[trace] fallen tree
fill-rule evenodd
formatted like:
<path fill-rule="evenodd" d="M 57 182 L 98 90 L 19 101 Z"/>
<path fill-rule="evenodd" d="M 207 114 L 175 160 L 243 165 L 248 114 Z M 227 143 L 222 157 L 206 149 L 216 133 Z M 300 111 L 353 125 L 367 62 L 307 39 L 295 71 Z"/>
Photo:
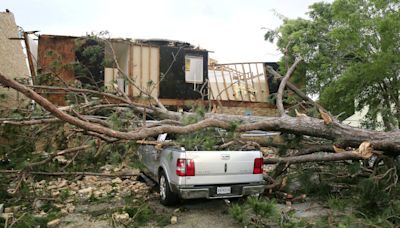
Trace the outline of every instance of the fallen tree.
<path fill-rule="evenodd" d="M 98 124 L 83 120 L 68 113 L 60 110 L 53 104 L 30 88 L 12 79 L 0 74 L 0 82 L 3 86 L 12 88 L 20 92 L 36 102 L 53 115 L 59 119 L 84 130 L 97 133 L 102 135 L 116 139 L 137 140 L 163 133 L 170 133 L 183 134 L 192 132 L 209 127 L 216 127 L 230 130 L 232 122 L 239 123 L 235 131 L 242 132 L 252 130 L 261 130 L 276 131 L 301 135 L 305 135 L 332 140 L 336 144 L 340 144 L 343 148 L 350 147 L 358 147 L 362 142 L 369 141 L 372 145 L 374 149 L 382 151 L 386 154 L 393 155 L 400 155 L 400 131 L 384 132 L 349 127 L 334 120 L 328 123 L 324 120 L 305 116 L 292 117 L 285 114 L 282 109 L 283 105 L 279 105 L 281 116 L 277 117 L 245 116 L 240 116 L 224 114 L 206 113 L 204 119 L 196 123 L 183 126 L 178 126 L 170 124 L 163 124 L 159 126 L 149 127 L 142 127 L 129 131 L 120 131 L 111 129 Z M 182 114 L 178 112 L 167 111 L 153 106 L 147 106 L 148 112 L 158 112 L 163 119 L 179 120 L 186 116 L 194 115 L 192 113 L 186 113 Z M 139 108 L 129 101 L 125 101 L 130 108 Z M 282 83 L 280 90 L 283 90 L 284 86 Z M 282 99 L 277 101 L 282 104 Z M 290 74 L 284 77 L 289 78 Z M 282 80 L 283 84 L 286 81 Z"/>
<path fill-rule="evenodd" d="M 286 173 L 289 167 L 294 164 L 344 161 L 355 160 L 368 160 L 373 156 L 392 160 L 400 154 L 400 131 L 383 132 L 350 127 L 341 123 L 317 103 L 313 101 L 289 81 L 297 66 L 302 60 L 297 58 L 284 76 L 270 68 L 266 69 L 280 82 L 276 98 L 276 105 L 280 116 L 273 117 L 259 116 L 244 116 L 206 112 L 199 115 L 195 112 L 179 112 L 166 109 L 156 97 L 149 96 L 149 92 L 143 91 L 148 99 L 155 102 L 139 103 L 135 102 L 123 92 L 115 87 L 117 94 L 89 89 L 76 88 L 68 85 L 60 86 L 25 85 L 10 78 L 0 72 L 0 83 L 5 87 L 12 88 L 33 100 L 47 112 L 44 116 L 32 118 L 26 117 L 20 119 L 10 118 L 0 119 L 0 124 L 22 126 L 61 124 L 66 123 L 75 127 L 72 134 L 81 134 L 96 138 L 96 150 L 101 151 L 104 145 L 125 142 L 130 142 L 146 144 L 145 139 L 164 133 L 183 135 L 188 135 L 211 128 L 219 128 L 238 133 L 256 130 L 272 131 L 303 138 L 298 144 L 289 146 L 289 141 L 279 145 L 274 145 L 269 142 L 265 145 L 277 148 L 286 147 L 296 153 L 286 153 L 273 157 L 267 156 L 264 160 L 264 164 L 278 164 L 275 171 L 274 178 L 267 180 L 273 187 L 278 187 L 283 183 L 274 179 Z M 319 115 L 312 117 L 296 111 L 296 116 L 289 115 L 283 104 L 284 96 L 286 87 L 295 93 L 302 100 L 319 111 Z M 45 91 L 54 92 L 62 91 L 75 94 L 73 100 L 78 101 L 77 96 L 83 96 L 82 103 L 75 103 L 66 107 L 58 107 L 38 93 L 47 93 Z M 39 167 L 50 162 L 61 153 L 65 152 L 74 154 L 73 161 L 81 150 L 89 149 L 93 147 L 87 144 L 61 150 L 49 154 L 47 158 L 27 165 L 22 170 L 34 174 L 34 167 Z M 126 117 L 124 121 L 136 120 L 135 124 L 131 123 L 124 127 L 116 127 L 105 117 L 91 114 L 101 111 L 111 109 L 117 114 L 130 109 L 134 116 Z M 228 142 L 224 142 L 212 148 L 217 149 L 227 149 L 237 143 L 243 148 L 260 148 L 265 143 L 239 137 Z M 146 123 L 147 118 L 157 119 L 155 123 Z M 99 98 L 89 102 L 88 96 L 93 96 Z M 310 142 L 306 137 L 315 139 L 317 143 Z M 133 80 L 128 80 L 129 84 L 135 84 Z M 178 142 L 174 142 L 170 145 L 178 145 Z M 388 164 L 390 169 L 396 166 Z M 164 144 L 156 144 L 158 148 Z"/>

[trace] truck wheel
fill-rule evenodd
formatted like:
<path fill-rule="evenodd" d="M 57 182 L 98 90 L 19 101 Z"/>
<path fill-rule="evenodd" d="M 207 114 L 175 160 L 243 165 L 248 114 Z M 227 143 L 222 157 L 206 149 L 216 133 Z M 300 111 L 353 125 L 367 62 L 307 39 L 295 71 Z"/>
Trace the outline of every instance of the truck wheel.
<path fill-rule="evenodd" d="M 159 187 L 160 201 L 162 205 L 169 206 L 174 205 L 178 203 L 179 199 L 178 195 L 170 190 L 170 185 L 168 180 L 164 172 L 162 171 L 160 174 L 159 184 L 160 186 Z"/>

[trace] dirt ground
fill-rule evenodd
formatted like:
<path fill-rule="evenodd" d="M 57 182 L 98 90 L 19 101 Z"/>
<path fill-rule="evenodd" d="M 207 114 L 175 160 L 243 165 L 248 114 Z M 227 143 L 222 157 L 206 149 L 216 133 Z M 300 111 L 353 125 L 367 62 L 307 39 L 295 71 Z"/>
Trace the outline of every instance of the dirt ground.
<path fill-rule="evenodd" d="M 174 207 L 166 207 L 160 204 L 156 198 L 154 198 L 149 201 L 150 206 L 160 212 L 164 211 L 167 214 L 177 217 L 177 223 L 173 225 L 171 224 L 165 227 L 178 228 L 188 228 L 192 227 L 201 228 L 211 227 L 215 228 L 236 227 L 240 227 L 228 214 L 228 204 L 223 200 L 209 200 L 203 199 L 186 201 L 179 205 Z M 109 219 L 101 219 L 93 217 L 91 214 L 109 209 L 111 207 L 119 206 L 118 205 L 107 203 L 100 204 L 93 204 L 77 206 L 75 212 L 62 218 L 59 227 L 68 228 L 88 227 L 93 228 L 104 228 L 112 226 L 112 225 Z M 149 223 L 151 224 L 144 226 L 147 227 L 157 227 L 157 225 Z M 125 226 L 117 225 L 117 227 L 123 227 Z"/>
<path fill-rule="evenodd" d="M 227 203 L 223 200 L 212 200 L 201 199 L 197 200 L 186 201 L 179 207 L 179 211 L 180 212 L 176 213 L 178 219 L 178 223 L 174 225 L 169 225 L 166 227 L 172 227 L 183 228 L 192 227 L 205 228 L 212 227 L 216 228 L 237 227 L 241 227 L 228 215 L 228 207 Z"/>
<path fill-rule="evenodd" d="M 183 201 L 180 205 L 173 207 L 166 207 L 160 204 L 156 198 L 152 198 L 148 203 L 152 208 L 156 208 L 156 211 L 165 213 L 177 217 L 177 223 L 164 226 L 171 228 L 207 228 L 211 227 L 215 228 L 238 227 L 236 228 L 243 227 L 236 223 L 228 213 L 229 201 L 219 199 L 215 200 L 200 199 Z M 76 208 L 76 212 L 63 217 L 59 227 L 69 228 L 88 227 L 93 228 L 105 228 L 111 226 L 110 220 L 104 220 L 92 217 L 90 214 L 109 209 L 110 207 L 119 205 L 107 203 L 103 203 L 101 204 L 81 205 Z M 300 218 L 312 219 L 316 219 L 320 216 L 329 212 L 316 202 L 306 202 L 304 203 L 293 204 L 291 207 L 296 211 L 296 216 Z M 288 210 L 287 206 L 283 204 L 277 204 L 281 210 Z M 143 227 L 158 227 L 158 225 L 151 223 Z M 123 227 L 125 226 L 118 225 L 115 227 Z"/>

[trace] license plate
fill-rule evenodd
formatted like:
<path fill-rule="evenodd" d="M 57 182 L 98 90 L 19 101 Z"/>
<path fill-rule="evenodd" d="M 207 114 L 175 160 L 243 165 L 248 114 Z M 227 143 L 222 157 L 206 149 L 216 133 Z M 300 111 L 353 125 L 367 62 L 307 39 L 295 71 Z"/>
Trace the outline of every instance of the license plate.
<path fill-rule="evenodd" d="M 230 194 L 231 192 L 231 187 L 217 187 L 217 194 Z"/>

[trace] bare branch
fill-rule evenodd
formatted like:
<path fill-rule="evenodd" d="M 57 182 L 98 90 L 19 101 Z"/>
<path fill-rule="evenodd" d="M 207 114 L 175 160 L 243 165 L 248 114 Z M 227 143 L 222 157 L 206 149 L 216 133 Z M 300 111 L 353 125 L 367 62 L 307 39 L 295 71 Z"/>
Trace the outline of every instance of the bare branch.
<path fill-rule="evenodd" d="M 51 86 L 33 85 L 29 85 L 26 87 L 28 87 L 36 89 L 48 90 L 55 91 L 64 91 L 71 92 L 82 93 L 95 94 L 101 97 L 102 97 L 108 101 L 109 101 L 109 99 L 118 101 L 124 103 L 128 103 L 130 102 L 118 96 L 108 93 L 98 91 L 94 90 L 87 89 L 83 89 L 72 87 L 61 87 Z M 136 104 L 139 106 L 140 106 L 140 104 Z"/>
<path fill-rule="evenodd" d="M 286 84 L 290 77 L 293 73 L 296 67 L 302 60 L 303 59 L 299 58 L 297 59 L 296 59 L 292 66 L 289 68 L 286 74 L 283 78 L 279 86 L 277 94 L 277 99 L 276 104 L 279 112 L 282 117 L 283 115 L 284 117 L 285 113 L 283 105 L 283 95 L 284 89 L 286 86 Z"/>
<path fill-rule="evenodd" d="M 13 120 L 0 120 L 0 124 L 2 125 L 7 124 L 13 125 L 26 126 L 35 125 L 51 123 L 60 122 L 60 120 L 56 118 L 49 118 L 47 119 L 42 119 L 24 120 L 19 120 L 21 121 Z"/>
<path fill-rule="evenodd" d="M 90 147 L 90 145 L 85 145 L 77 147 L 67 149 L 60 151 L 55 152 L 50 155 L 49 156 L 49 157 L 44 160 L 37 162 L 29 164 L 25 169 L 31 169 L 34 167 L 43 165 L 51 161 L 52 161 L 52 159 L 58 156 L 59 156 L 70 153 L 74 153 L 79 151 L 84 150 Z"/>
<path fill-rule="evenodd" d="M 113 143 L 121 140 L 115 138 L 111 138 L 95 132 L 87 131 L 79 129 L 73 129 L 73 130 L 81 133 L 87 135 L 93 136 L 102 140 L 109 143 Z"/>
<path fill-rule="evenodd" d="M 321 105 L 316 102 L 315 102 L 294 85 L 294 84 L 289 81 L 287 81 L 286 84 L 287 88 L 288 88 L 296 94 L 305 101 L 310 103 L 317 107 L 317 108 L 327 112 Z M 269 65 L 266 70 L 275 78 L 279 81 L 281 81 L 283 77 L 271 67 Z"/>
<path fill-rule="evenodd" d="M 84 172 L 46 172 L 32 171 L 30 172 L 24 172 L 26 173 L 34 175 L 56 176 L 93 176 L 112 177 L 134 177 L 138 176 L 138 174 L 120 173 L 108 174 L 104 173 Z M 0 173 L 5 174 L 19 174 L 24 171 L 20 170 L 0 170 Z"/>

